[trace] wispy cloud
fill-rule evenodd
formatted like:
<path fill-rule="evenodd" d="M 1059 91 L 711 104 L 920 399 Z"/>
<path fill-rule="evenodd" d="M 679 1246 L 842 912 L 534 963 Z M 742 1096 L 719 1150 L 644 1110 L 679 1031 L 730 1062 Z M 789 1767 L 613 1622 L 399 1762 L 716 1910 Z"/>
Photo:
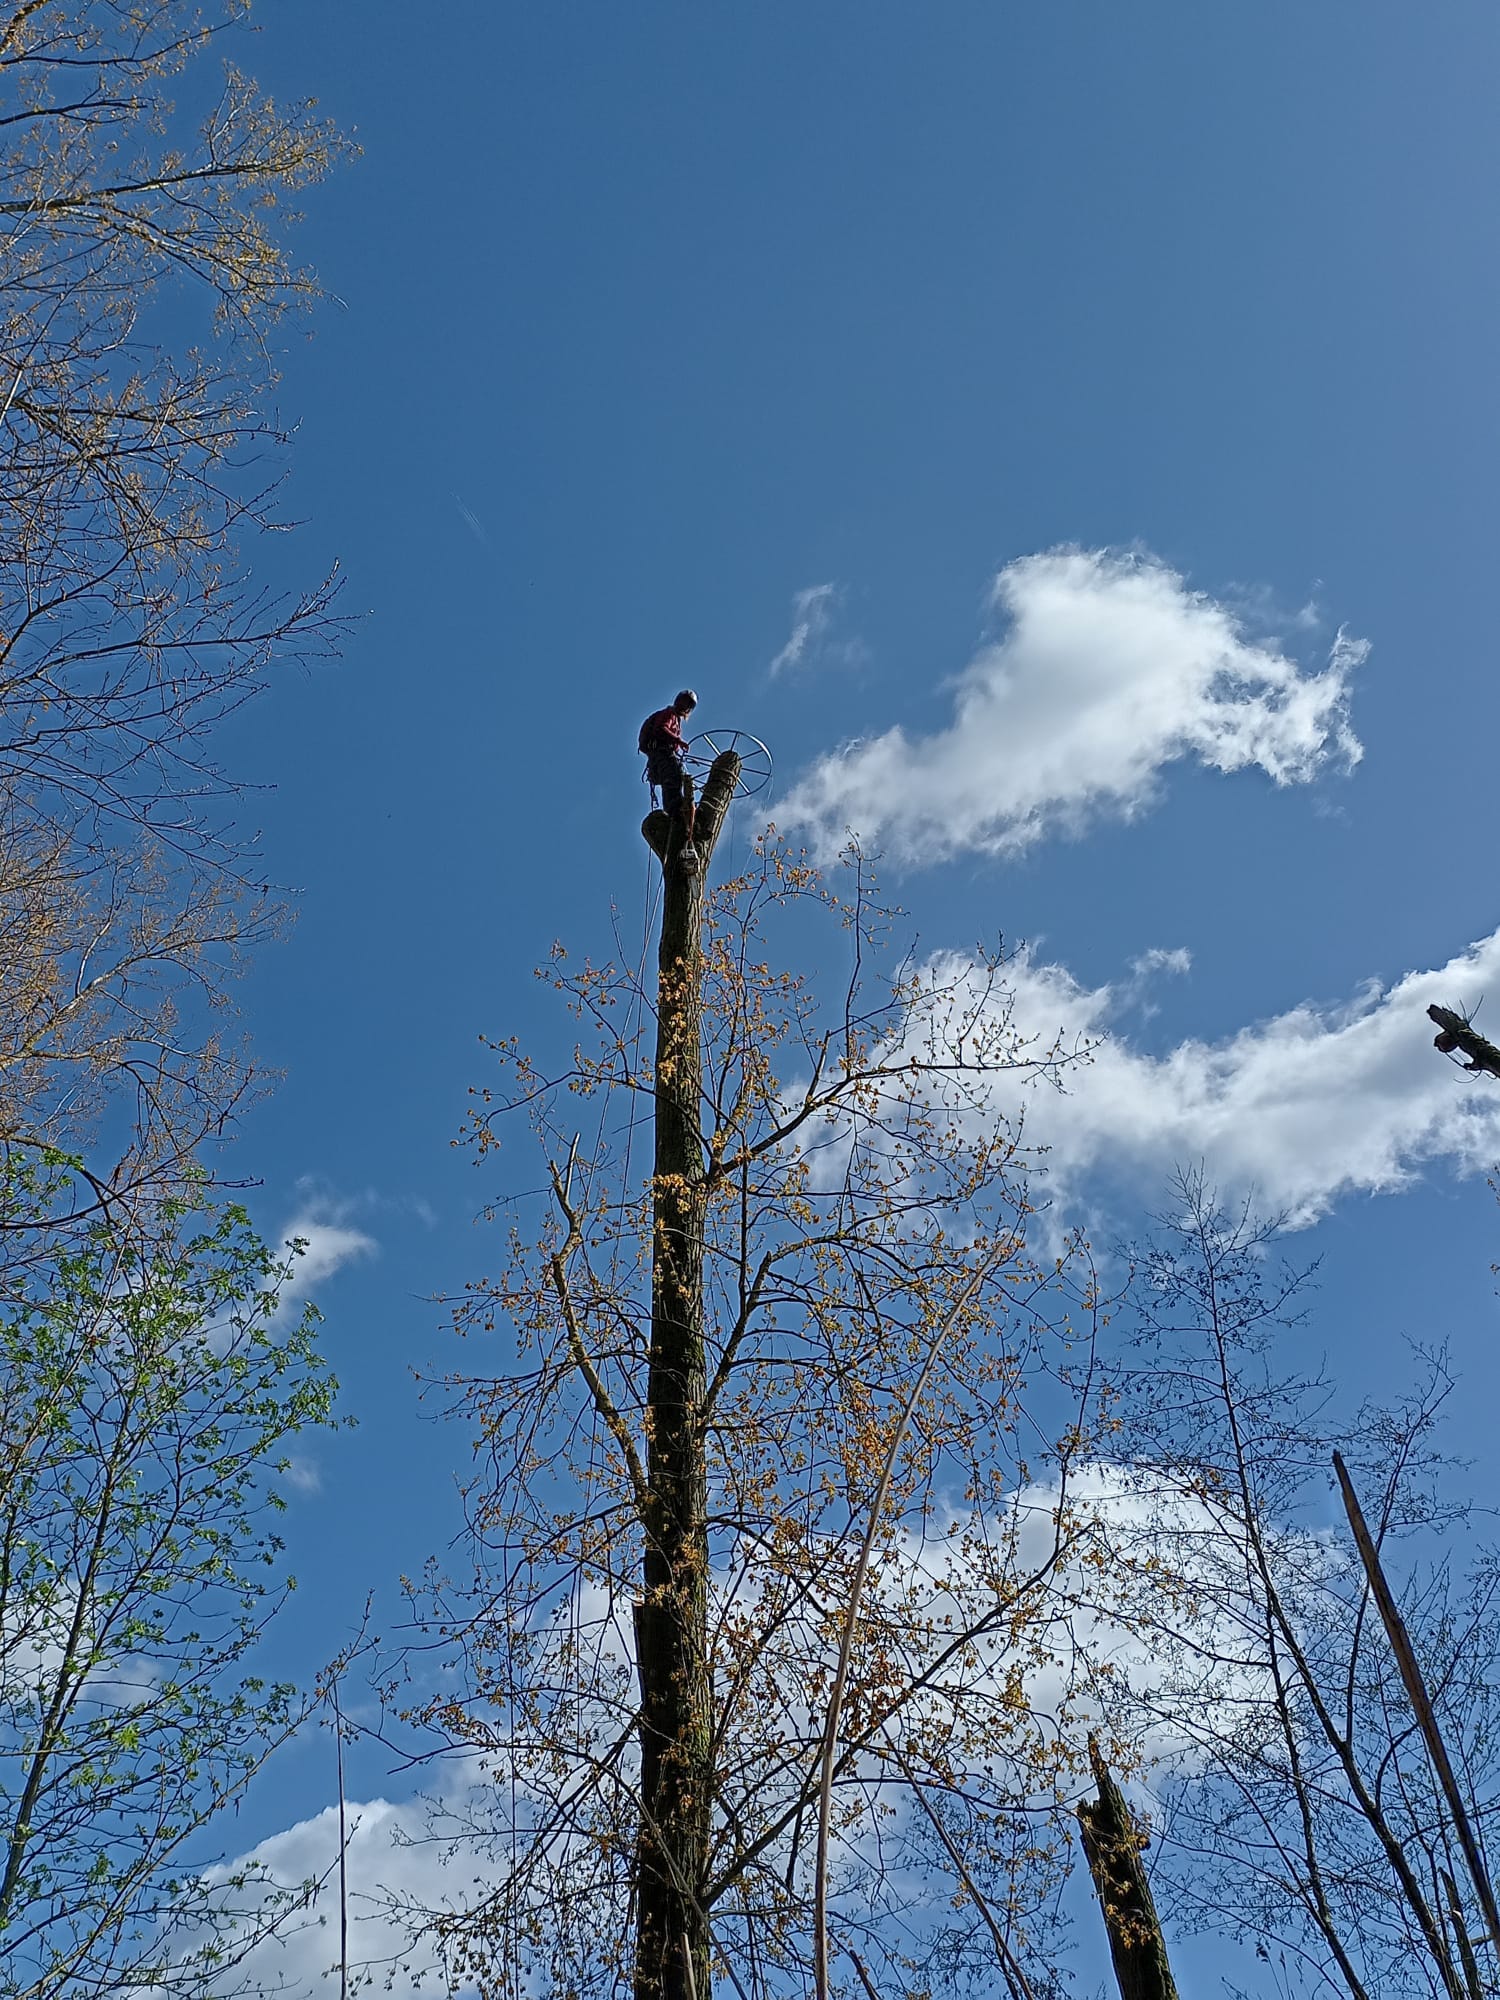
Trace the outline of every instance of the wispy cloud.
<path fill-rule="evenodd" d="M 483 547 L 488 547 L 488 536 L 484 524 L 456 492 L 453 497 L 461 516 L 479 544 Z"/>
<path fill-rule="evenodd" d="M 356 1214 L 364 1214 L 373 1206 L 390 1206 L 372 1194 L 350 1197 L 335 1193 L 316 1177 L 308 1176 L 297 1182 L 297 1206 L 275 1239 L 283 1251 L 278 1312 L 298 1311 L 310 1296 L 348 1264 L 378 1254 L 378 1241 L 355 1222 Z"/>
<path fill-rule="evenodd" d="M 1263 1210 L 1286 1211 L 1294 1226 L 1311 1224 L 1341 1198 L 1397 1191 L 1439 1162 L 1462 1174 L 1484 1170 L 1500 1153 L 1500 1091 L 1471 1081 L 1435 1053 L 1425 1009 L 1433 1001 L 1459 1006 L 1500 988 L 1499 930 L 1434 969 L 1409 972 L 1389 986 L 1371 979 L 1340 1005 L 1302 1003 L 1217 1041 L 1185 1040 L 1158 1057 L 1133 1046 L 1118 1024 L 1134 999 L 1135 980 L 1089 989 L 1062 967 L 1024 955 L 1010 967 L 1013 1032 L 1072 1047 L 1095 1043 L 1088 1064 L 1074 1068 L 1064 1094 L 1021 1086 L 1004 1076 L 969 1116 L 1025 1116 L 1027 1141 L 1047 1147 L 1048 1178 L 1055 1199 L 1066 1207 L 1092 1172 L 1163 1182 L 1175 1166 L 1202 1162 L 1225 1191 L 1254 1192 Z M 936 978 L 956 985 L 955 1009 L 991 1006 L 984 971 L 957 955 L 933 961 Z"/>
<path fill-rule="evenodd" d="M 865 649 L 857 639 L 845 638 L 834 643 L 832 636 L 836 615 L 844 600 L 843 586 L 831 581 L 810 586 L 795 593 L 793 600 L 791 632 L 786 642 L 769 664 L 768 673 L 772 678 L 831 659 L 848 666 L 863 658 Z"/>
<path fill-rule="evenodd" d="M 1185 977 L 1191 970 L 1192 954 L 1189 948 L 1183 947 L 1152 947 L 1130 959 L 1128 980 L 1121 983 L 1119 991 L 1122 1010 L 1133 1007 L 1141 1021 L 1149 1020 L 1160 1012 L 1159 1003 L 1152 997 L 1162 979 Z"/>
<path fill-rule="evenodd" d="M 1175 976 L 1185 976 L 1191 968 L 1192 954 L 1187 947 L 1164 948 L 1152 947 L 1131 960 L 1130 969 L 1138 979 L 1145 980 L 1159 973 Z"/>
<path fill-rule="evenodd" d="M 318 1287 L 351 1261 L 374 1255 L 378 1247 L 374 1239 L 362 1231 L 314 1212 L 301 1212 L 288 1223 L 281 1234 L 290 1258 L 289 1273 L 281 1288 L 280 1310 L 287 1311 L 299 1305 Z"/>
<path fill-rule="evenodd" d="M 1008 622 L 1002 637 L 980 649 L 954 683 L 952 720 L 932 735 L 913 735 L 898 727 L 852 743 L 814 763 L 784 800 L 778 818 L 825 854 L 841 845 L 850 830 L 907 863 L 932 863 L 968 849 L 1000 854 L 1022 851 L 1049 833 L 1075 834 L 1101 815 L 1127 819 L 1151 805 L 1166 767 L 1188 758 L 1225 773 L 1255 766 L 1279 785 L 1307 782 L 1325 768 L 1352 767 L 1362 750 L 1347 720 L 1351 678 L 1368 651 L 1365 643 L 1340 632 L 1320 670 L 1304 668 L 1271 637 L 1253 637 L 1240 613 L 1189 587 L 1183 577 L 1149 554 L 1063 548 L 1012 562 L 995 579 L 992 603 Z"/>

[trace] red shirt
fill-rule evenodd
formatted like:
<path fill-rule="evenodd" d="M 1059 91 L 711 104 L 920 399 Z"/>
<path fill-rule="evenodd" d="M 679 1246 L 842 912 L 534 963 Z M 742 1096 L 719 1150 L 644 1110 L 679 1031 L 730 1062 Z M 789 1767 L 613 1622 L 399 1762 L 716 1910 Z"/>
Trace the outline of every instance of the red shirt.
<path fill-rule="evenodd" d="M 685 747 L 681 731 L 681 718 L 674 707 L 670 706 L 651 715 L 642 727 L 640 739 L 651 747 L 646 754 L 664 752 L 675 754 Z"/>

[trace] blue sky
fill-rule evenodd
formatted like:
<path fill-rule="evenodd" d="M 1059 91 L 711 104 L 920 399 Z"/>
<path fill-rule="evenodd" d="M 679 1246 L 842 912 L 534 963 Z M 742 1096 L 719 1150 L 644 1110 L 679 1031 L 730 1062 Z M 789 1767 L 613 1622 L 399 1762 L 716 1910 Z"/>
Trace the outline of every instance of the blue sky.
<path fill-rule="evenodd" d="M 233 1149 L 264 1228 L 315 1227 L 328 1346 L 360 1428 L 324 1445 L 287 1528 L 304 1589 L 276 1644 L 304 1670 L 352 1628 L 369 1590 L 387 1630 L 394 1582 L 454 1533 L 463 1435 L 421 1414 L 410 1372 L 451 1360 L 433 1297 L 494 1262 L 474 1215 L 498 1185 L 449 1145 L 486 1070 L 479 1035 L 557 1033 L 530 971 L 555 939 L 605 951 L 612 903 L 638 942 L 646 881 L 636 724 L 689 681 L 704 720 L 752 729 L 775 749 L 779 816 L 819 796 L 888 848 L 887 878 L 926 947 L 962 951 L 983 934 L 1032 941 L 1027 1004 L 1114 1038 L 1056 1132 L 1058 1188 L 1112 1230 L 1131 1228 L 1182 1152 L 1296 1207 L 1323 1272 L 1314 1337 L 1351 1402 L 1399 1373 L 1405 1337 L 1449 1338 L 1465 1378 L 1454 1442 L 1482 1452 L 1493 1393 L 1495 1208 L 1483 1185 L 1493 1110 L 1430 1050 L 1426 998 L 1477 1001 L 1497 947 L 1440 983 L 1378 998 L 1496 933 L 1494 575 L 1500 22 L 1486 5 L 1029 6 L 946 4 L 448 6 L 436 26 L 382 0 L 351 10 L 265 0 L 243 63 L 279 94 L 315 93 L 365 152 L 310 201 L 299 245 L 337 298 L 286 354 L 281 409 L 298 427 L 290 507 L 304 526 L 263 560 L 304 576 L 339 558 L 358 622 L 340 666 L 286 676 L 236 722 L 229 758 L 256 781 L 269 872 L 298 888 L 297 932 L 255 965 L 241 996 L 259 1054 L 286 1074 Z M 246 1844 L 327 1804 L 331 1757 L 316 1742 L 293 1751 L 250 1809 Z M 1134 674 L 1160 680 L 1155 731 L 1099 705 Z M 843 746 L 902 730 L 880 783 Z M 1061 746 L 1059 774 L 1026 826 L 1023 778 Z M 941 810 L 905 820 L 890 807 L 904 768 Z M 378 1756 L 356 1763 L 356 1790 L 406 1796 Z M 1226 715 L 1210 714 L 1227 645 L 1243 673 Z M 1268 735 L 1245 719 L 1258 692 L 1281 718 Z"/>

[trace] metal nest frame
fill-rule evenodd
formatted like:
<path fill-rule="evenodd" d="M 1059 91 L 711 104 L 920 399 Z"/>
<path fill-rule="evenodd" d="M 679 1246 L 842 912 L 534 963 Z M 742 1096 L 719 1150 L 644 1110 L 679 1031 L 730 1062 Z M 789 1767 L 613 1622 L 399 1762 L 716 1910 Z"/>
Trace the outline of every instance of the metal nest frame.
<path fill-rule="evenodd" d="M 773 773 L 773 755 L 762 741 L 748 732 L 736 729 L 723 729 L 694 735 L 683 761 L 695 772 L 706 772 L 718 756 L 730 751 L 741 759 L 741 772 L 736 788 L 736 797 L 751 797 L 763 792 L 769 786 Z"/>

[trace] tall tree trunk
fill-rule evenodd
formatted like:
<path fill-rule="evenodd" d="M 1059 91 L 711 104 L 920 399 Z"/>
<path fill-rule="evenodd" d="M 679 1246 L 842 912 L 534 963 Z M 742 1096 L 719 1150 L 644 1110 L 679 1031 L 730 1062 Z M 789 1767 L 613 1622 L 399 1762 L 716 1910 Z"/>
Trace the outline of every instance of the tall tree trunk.
<path fill-rule="evenodd" d="M 1093 1738 L 1088 1747 L 1099 1796 L 1095 1800 L 1081 1802 L 1077 1809 L 1084 1851 L 1107 1928 L 1116 1979 L 1122 2000 L 1179 2000 L 1143 1862 L 1145 1841 Z"/>
<path fill-rule="evenodd" d="M 707 1387 L 702 1296 L 704 1155 L 701 1137 L 701 939 L 706 876 L 717 835 L 738 780 L 741 760 L 728 753 L 714 762 L 695 818 L 690 793 L 681 817 L 650 813 L 641 830 L 664 868 L 656 1049 L 652 1328 L 647 1395 L 647 1504 L 642 1597 L 635 1614 L 640 1695 L 641 1808 L 637 1844 L 635 2000 L 709 2000 L 711 1985 L 707 1885 L 713 1796 L 711 1689 L 707 1653 L 708 1597 L 707 1491 L 702 1409 Z"/>
<path fill-rule="evenodd" d="M 1500 1956 L 1500 1911 L 1488 1867 L 1446 1747 L 1421 1668 L 1341 1453 L 1335 1449 L 1331 1455 L 1345 1509 L 1370 1588 L 1397 1662 L 1401 1678 L 1421 1730 L 1428 1755 L 1448 1807 L 1450 1828 L 1457 1836 L 1496 1953 Z M 1443 1967 L 1450 1990 L 1457 1990 L 1458 1982 L 1450 1962 Z"/>

